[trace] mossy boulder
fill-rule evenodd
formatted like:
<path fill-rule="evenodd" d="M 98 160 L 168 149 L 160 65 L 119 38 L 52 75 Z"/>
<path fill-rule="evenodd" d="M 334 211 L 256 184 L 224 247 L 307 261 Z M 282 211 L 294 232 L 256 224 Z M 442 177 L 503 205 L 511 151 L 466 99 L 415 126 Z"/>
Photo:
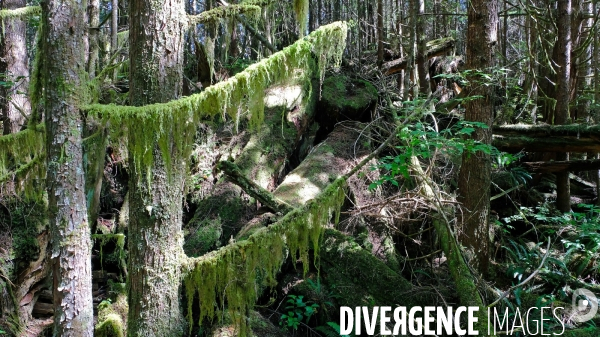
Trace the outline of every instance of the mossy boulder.
<path fill-rule="evenodd" d="M 111 299 L 102 301 L 98 306 L 98 317 L 97 324 L 95 327 L 95 336 L 106 337 L 120 337 L 126 335 L 127 327 L 128 306 L 126 292 L 126 283 L 114 283 L 110 280 L 108 283 L 110 298 Z"/>
<path fill-rule="evenodd" d="M 411 307 L 415 305 L 423 306 L 434 305 L 435 300 L 423 294 L 417 293 L 411 283 L 363 248 L 350 237 L 338 231 L 328 228 L 324 233 L 323 242 L 321 246 L 320 255 L 321 276 L 324 283 L 330 287 L 337 299 L 337 304 L 341 306 L 404 306 Z"/>
<path fill-rule="evenodd" d="M 375 106 L 378 98 L 378 90 L 370 83 L 361 79 L 355 79 L 342 75 L 337 75 L 328 78 L 323 82 L 321 98 L 317 106 L 318 112 L 316 116 L 316 121 L 323 127 L 330 129 L 337 123 L 345 120 L 368 121 L 370 118 L 370 113 Z"/>

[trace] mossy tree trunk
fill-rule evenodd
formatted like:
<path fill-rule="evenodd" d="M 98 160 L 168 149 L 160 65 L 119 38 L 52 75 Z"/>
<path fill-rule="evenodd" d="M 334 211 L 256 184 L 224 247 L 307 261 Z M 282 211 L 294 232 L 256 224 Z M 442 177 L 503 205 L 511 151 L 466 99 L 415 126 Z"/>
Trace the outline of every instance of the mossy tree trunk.
<path fill-rule="evenodd" d="M 82 337 L 93 335 L 93 311 L 91 265 L 91 242 L 84 189 L 82 130 L 83 122 L 78 106 L 87 103 L 85 83 L 85 62 L 87 25 L 86 18 L 87 1 L 59 0 L 49 0 L 42 3 L 44 69 L 42 86 L 46 88 L 44 101 L 46 131 L 47 185 L 52 248 L 51 254 L 53 269 L 54 335 Z"/>
<path fill-rule="evenodd" d="M 134 162 L 138 156 L 130 154 L 130 179 L 129 194 L 130 210 L 129 243 L 128 336 L 177 336 L 183 333 L 179 296 L 181 271 L 180 265 L 183 255 L 181 226 L 185 176 L 187 171 L 185 149 L 178 147 L 173 139 L 176 132 L 184 132 L 171 123 L 162 126 L 167 140 L 164 144 L 143 144 L 143 127 L 129 132 L 130 149 L 141 144 L 154 155 L 150 167 Z M 169 101 L 179 97 L 182 90 L 183 40 L 184 2 L 180 0 L 169 2 L 142 0 L 131 0 L 130 4 L 130 103 L 136 106 Z M 139 116 L 140 123 L 160 123 Z"/>
<path fill-rule="evenodd" d="M 0 73 L 1 74 L 0 80 L 7 82 L 14 82 L 13 86 L 0 86 L 0 119 L 3 125 L 3 134 L 15 133 L 19 131 L 25 122 L 25 117 L 29 115 L 31 108 L 29 98 L 25 93 L 29 85 L 29 78 L 28 61 L 26 43 L 26 24 L 23 18 L 16 17 L 16 18 L 7 17 L 0 20 Z M 25 0 L 0 0 L 0 9 L 6 9 L 11 10 L 27 6 Z"/>
<path fill-rule="evenodd" d="M 489 262 L 489 222 L 490 200 L 491 166 L 490 156 L 482 152 L 473 154 L 465 153 L 459 175 L 459 200 L 464 207 L 462 218 L 462 230 L 460 236 L 461 243 L 473 253 L 473 265 L 483 274 L 487 273 Z M 496 41 L 498 18 L 498 6 L 496 0 L 477 0 L 471 2 L 468 8 L 467 59 L 467 69 L 471 69 L 485 72 L 494 66 L 493 53 L 493 47 Z M 465 120 L 486 123 L 487 129 L 480 128 L 474 132 L 473 137 L 484 144 L 491 144 L 492 138 L 493 106 L 492 91 L 494 87 L 476 83 L 485 80 L 482 76 L 475 76 L 470 79 L 473 87 L 465 89 L 470 91 L 470 95 L 480 95 L 484 98 L 473 100 L 466 104 Z"/>

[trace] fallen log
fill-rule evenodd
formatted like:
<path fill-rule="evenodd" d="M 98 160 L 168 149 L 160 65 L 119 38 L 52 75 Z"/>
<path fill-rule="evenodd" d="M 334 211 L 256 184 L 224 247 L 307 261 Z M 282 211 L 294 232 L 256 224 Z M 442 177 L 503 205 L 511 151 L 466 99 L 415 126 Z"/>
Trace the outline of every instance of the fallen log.
<path fill-rule="evenodd" d="M 600 170 L 600 160 L 575 160 L 569 161 L 527 162 L 522 163 L 530 172 L 541 173 L 551 173 L 571 171 L 583 171 Z"/>
<path fill-rule="evenodd" d="M 363 141 L 357 141 L 365 125 L 354 122 L 339 123 L 324 142 L 315 147 L 312 151 L 300 165 L 286 176 L 284 180 L 273 193 L 277 197 L 293 207 L 300 207 L 318 195 L 334 181 L 339 177 L 348 173 L 361 159 L 366 158 L 371 151 L 362 145 Z"/>
<path fill-rule="evenodd" d="M 432 58 L 436 56 L 440 56 L 444 54 L 454 47 L 455 43 L 454 39 L 450 37 L 444 38 L 430 41 L 426 43 L 427 48 L 426 52 L 428 59 Z M 383 64 L 382 70 L 385 75 L 390 75 L 398 73 L 406 68 L 408 61 L 408 57 L 405 57 L 390 61 Z"/>
<path fill-rule="evenodd" d="M 495 135 L 510 136 L 525 136 L 533 138 L 542 137 L 561 137 L 577 139 L 581 139 L 590 138 L 596 141 L 600 140 L 600 125 L 593 125 L 591 126 L 579 124 L 561 125 L 536 125 L 515 124 L 511 125 L 495 126 L 493 131 Z"/>
<path fill-rule="evenodd" d="M 232 162 L 223 161 L 218 164 L 217 168 L 223 171 L 231 181 L 243 189 L 246 193 L 260 201 L 264 205 L 270 208 L 271 210 L 285 214 L 293 210 L 293 208 L 285 203 L 279 200 L 266 190 L 252 181 L 245 177 L 240 168 Z"/>
<path fill-rule="evenodd" d="M 570 136 L 546 135 L 540 135 L 535 137 L 521 136 L 506 136 L 498 134 L 495 127 L 492 145 L 502 151 L 513 152 L 523 151 L 532 152 L 574 152 L 578 153 L 593 152 L 600 152 L 600 142 L 592 138 L 578 138 Z"/>

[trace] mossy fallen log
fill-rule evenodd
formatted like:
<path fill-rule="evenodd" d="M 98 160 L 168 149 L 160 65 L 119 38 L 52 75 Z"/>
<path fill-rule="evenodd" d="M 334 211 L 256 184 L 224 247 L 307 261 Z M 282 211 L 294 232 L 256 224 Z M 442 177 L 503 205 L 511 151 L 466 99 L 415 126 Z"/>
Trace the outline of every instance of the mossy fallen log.
<path fill-rule="evenodd" d="M 600 142 L 592 138 L 580 138 L 568 136 L 549 136 L 549 135 L 533 137 L 523 136 L 507 136 L 496 134 L 496 130 L 494 127 L 494 133 L 492 141 L 492 145 L 502 151 L 511 152 L 527 151 L 528 152 L 575 152 L 579 153 L 592 152 L 600 152 Z"/>
<path fill-rule="evenodd" d="M 244 176 L 239 167 L 237 167 L 233 162 L 223 161 L 218 164 L 218 168 L 222 170 L 235 184 L 239 186 L 247 193 L 251 196 L 257 199 L 264 205 L 270 208 L 271 210 L 285 214 L 293 210 L 292 207 L 278 200 L 270 193 L 255 183 Z"/>
<path fill-rule="evenodd" d="M 561 161 L 533 162 L 524 162 L 523 164 L 530 172 L 541 173 L 551 173 L 571 171 L 583 171 L 600 170 L 600 160 L 594 159 L 596 160 L 583 160 Z"/>
<path fill-rule="evenodd" d="M 510 125 L 495 126 L 493 131 L 495 135 L 510 136 L 525 136 L 533 138 L 554 137 L 571 137 L 579 139 L 582 138 L 591 138 L 595 140 L 600 140 L 600 125 L 586 125 L 580 124 L 558 125 L 538 125 L 514 124 Z"/>
<path fill-rule="evenodd" d="M 364 125 L 360 123 L 348 122 L 339 125 L 332 131 L 324 142 L 316 146 L 303 162 L 295 169 L 287 175 L 284 180 L 272 194 L 276 197 L 294 207 L 300 207 L 310 200 L 315 198 L 331 183 L 339 177 L 348 173 L 360 160 L 365 158 L 370 153 L 370 149 L 363 146 L 362 142 L 356 142 Z"/>
<path fill-rule="evenodd" d="M 453 48 L 455 44 L 455 40 L 450 37 L 434 40 L 427 42 L 427 49 L 426 53 L 428 58 L 442 55 L 447 52 Z M 385 75 L 390 75 L 398 73 L 406 68 L 408 60 L 409 58 L 405 57 L 390 61 L 383 64 L 382 70 Z"/>

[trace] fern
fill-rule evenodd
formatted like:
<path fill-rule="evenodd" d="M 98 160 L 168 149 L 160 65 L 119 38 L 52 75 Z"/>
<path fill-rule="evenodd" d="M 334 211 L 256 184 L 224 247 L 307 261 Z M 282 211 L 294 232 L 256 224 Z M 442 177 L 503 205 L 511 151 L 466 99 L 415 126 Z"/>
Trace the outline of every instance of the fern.
<path fill-rule="evenodd" d="M 349 337 L 349 335 L 341 335 L 340 331 L 341 331 L 340 327 L 337 323 L 333 322 L 329 322 L 325 323 L 328 325 L 324 326 L 319 326 L 314 329 L 316 330 L 323 333 L 325 337 Z"/>

